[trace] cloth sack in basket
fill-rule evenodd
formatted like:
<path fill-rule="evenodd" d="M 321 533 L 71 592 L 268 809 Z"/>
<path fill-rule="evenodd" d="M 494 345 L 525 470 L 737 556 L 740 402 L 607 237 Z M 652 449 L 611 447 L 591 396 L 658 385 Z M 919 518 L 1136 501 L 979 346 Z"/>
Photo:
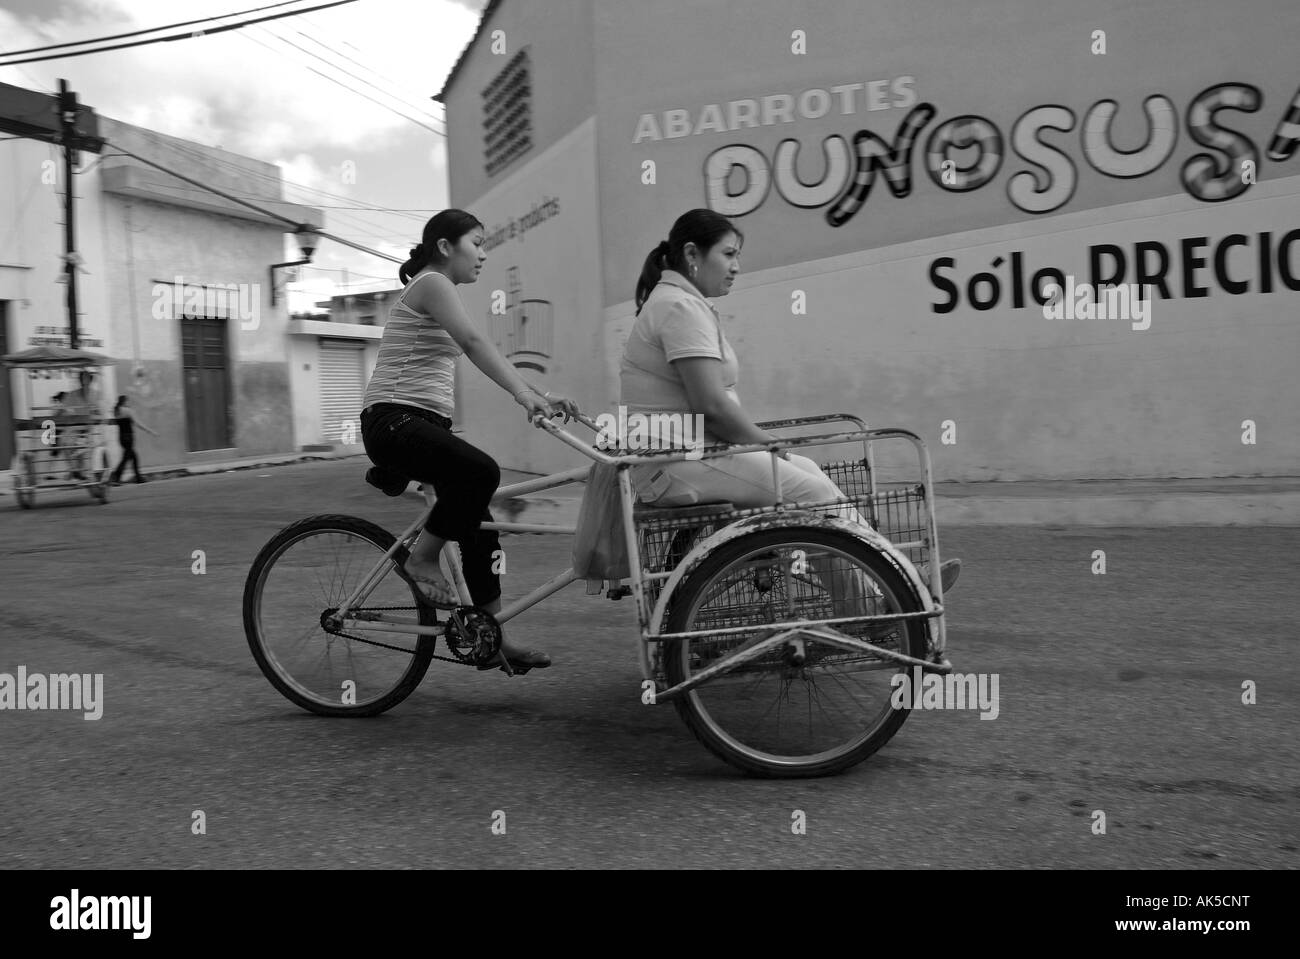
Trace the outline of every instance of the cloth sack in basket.
<path fill-rule="evenodd" d="M 587 592 L 592 595 L 601 591 L 605 580 L 612 581 L 612 585 L 630 576 L 630 567 L 623 527 L 622 508 L 616 467 L 596 462 L 590 469 L 576 527 L 573 550 L 573 568 L 578 577 L 587 579 Z"/>

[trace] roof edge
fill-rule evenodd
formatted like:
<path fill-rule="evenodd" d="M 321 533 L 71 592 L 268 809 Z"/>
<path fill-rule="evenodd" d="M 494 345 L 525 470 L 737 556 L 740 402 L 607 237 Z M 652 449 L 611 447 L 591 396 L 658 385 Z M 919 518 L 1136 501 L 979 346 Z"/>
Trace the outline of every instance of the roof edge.
<path fill-rule="evenodd" d="M 487 21 L 504 0 L 489 0 L 483 11 L 480 21 L 473 36 L 463 50 L 447 76 L 440 91 L 430 98 L 435 101 L 445 105 L 445 98 L 458 76 L 471 51 L 484 31 Z"/>

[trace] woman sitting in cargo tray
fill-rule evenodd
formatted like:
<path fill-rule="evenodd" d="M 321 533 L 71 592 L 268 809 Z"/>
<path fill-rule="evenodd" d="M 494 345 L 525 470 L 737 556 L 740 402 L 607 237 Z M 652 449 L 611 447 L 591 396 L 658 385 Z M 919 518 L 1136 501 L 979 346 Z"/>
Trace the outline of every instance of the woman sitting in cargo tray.
<path fill-rule="evenodd" d="M 694 209 L 678 218 L 667 239 L 649 253 L 636 289 L 637 318 L 627 341 L 621 365 L 621 401 L 630 411 L 703 414 L 706 445 L 763 443 L 779 438 L 757 427 L 740 402 L 737 391 L 738 360 L 721 329 L 717 312 L 708 298 L 727 295 L 738 273 L 742 235 L 726 218 L 708 209 Z M 634 467 L 631 479 L 641 501 L 657 506 L 685 506 L 703 502 L 729 501 L 739 507 L 767 506 L 776 501 L 770 453 L 751 452 L 698 460 Z M 778 467 L 783 497 L 793 502 L 827 502 L 846 498 L 813 460 L 783 451 Z M 941 564 L 945 590 L 956 580 L 960 559 Z M 841 508 L 847 519 L 866 524 L 850 505 Z"/>
<path fill-rule="evenodd" d="M 449 208 L 427 221 L 421 242 L 398 273 L 405 288 L 391 309 L 376 363 L 364 397 L 361 421 L 364 448 L 376 467 L 367 474 L 368 481 L 394 497 L 406 488 L 408 478 L 432 485 L 438 500 L 403 570 L 431 605 L 447 608 L 458 605 L 456 593 L 440 571 L 439 558 L 448 539 L 462 545 L 464 571 L 474 604 L 495 614 L 501 608 L 499 578 L 493 571 L 493 553 L 500 548 L 496 532 L 480 530 L 480 523 L 493 521 L 488 507 L 501 479 L 498 465 L 489 455 L 452 434 L 455 360 L 462 353 L 525 408 L 528 416 L 578 413 L 573 401 L 556 394 L 538 394 L 473 325 L 454 286 L 476 281 L 485 259 L 483 225 L 469 213 Z M 500 653 L 516 673 L 551 665 L 548 655 L 503 642 Z"/>

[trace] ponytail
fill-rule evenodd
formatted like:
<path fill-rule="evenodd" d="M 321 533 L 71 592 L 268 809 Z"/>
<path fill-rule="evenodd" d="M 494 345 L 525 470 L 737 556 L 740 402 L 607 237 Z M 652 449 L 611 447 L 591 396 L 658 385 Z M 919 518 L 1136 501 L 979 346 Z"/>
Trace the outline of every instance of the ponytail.
<path fill-rule="evenodd" d="M 403 285 L 407 284 L 413 276 L 422 271 L 428 264 L 431 258 L 424 244 L 421 243 L 410 249 L 408 261 L 399 269 L 399 279 Z"/>
<path fill-rule="evenodd" d="M 444 238 L 454 245 L 466 234 L 477 228 L 482 229 L 482 223 L 470 213 L 457 209 L 447 209 L 438 213 L 427 222 L 423 230 L 421 242 L 410 250 L 410 258 L 399 270 L 399 280 L 405 286 L 417 274 L 440 259 L 437 243 Z"/>
<path fill-rule="evenodd" d="M 635 300 L 638 314 L 649 294 L 659 282 L 663 270 L 669 266 L 667 260 L 671 247 L 669 242 L 666 240 L 661 242 L 650 252 L 645 261 L 636 288 Z"/>
<path fill-rule="evenodd" d="M 739 241 L 743 243 L 743 236 L 726 217 L 708 209 L 694 209 L 682 215 L 675 221 L 667 239 L 659 243 L 647 256 L 636 287 L 635 300 L 638 314 L 651 292 L 660 280 L 663 270 L 671 269 L 684 274 L 687 270 L 684 249 L 687 243 L 693 243 L 703 255 L 730 233 L 734 233 Z"/>

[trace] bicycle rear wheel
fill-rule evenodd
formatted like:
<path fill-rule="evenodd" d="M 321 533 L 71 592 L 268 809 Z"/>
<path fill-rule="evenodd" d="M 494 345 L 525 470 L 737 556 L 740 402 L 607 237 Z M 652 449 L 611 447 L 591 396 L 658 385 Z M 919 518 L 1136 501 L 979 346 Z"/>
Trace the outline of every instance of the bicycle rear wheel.
<path fill-rule="evenodd" d="M 791 646 L 777 647 L 675 699 L 678 712 L 697 738 L 720 758 L 751 775 L 789 777 L 821 776 L 843 771 L 871 755 L 894 735 L 907 717 L 907 709 L 892 706 L 893 676 L 910 668 L 888 657 L 826 643 L 804 633 L 804 660 L 799 662 Z M 878 551 L 845 533 L 796 527 L 750 534 L 726 544 L 708 557 L 683 585 L 669 612 L 666 632 L 720 629 L 789 621 L 916 612 L 922 608 L 901 575 Z M 672 687 L 707 669 L 761 633 L 748 631 L 718 636 L 695 637 L 664 643 L 665 678 Z M 926 625 L 919 619 L 876 624 L 837 624 L 833 629 L 883 649 L 921 659 L 925 651 Z"/>
<path fill-rule="evenodd" d="M 374 716 L 392 707 L 411 694 L 426 673 L 434 652 L 435 638 L 411 634 L 330 629 L 326 622 L 360 584 L 395 540 L 392 534 L 377 525 L 353 517 L 326 515 L 305 519 L 283 529 L 260 552 L 245 583 L 243 610 L 246 634 L 253 656 L 273 686 L 299 707 L 327 716 Z M 436 613 L 416 601 L 413 588 L 391 571 L 391 567 L 352 614 L 372 612 L 411 619 L 413 611 L 422 625 L 436 625 Z"/>

